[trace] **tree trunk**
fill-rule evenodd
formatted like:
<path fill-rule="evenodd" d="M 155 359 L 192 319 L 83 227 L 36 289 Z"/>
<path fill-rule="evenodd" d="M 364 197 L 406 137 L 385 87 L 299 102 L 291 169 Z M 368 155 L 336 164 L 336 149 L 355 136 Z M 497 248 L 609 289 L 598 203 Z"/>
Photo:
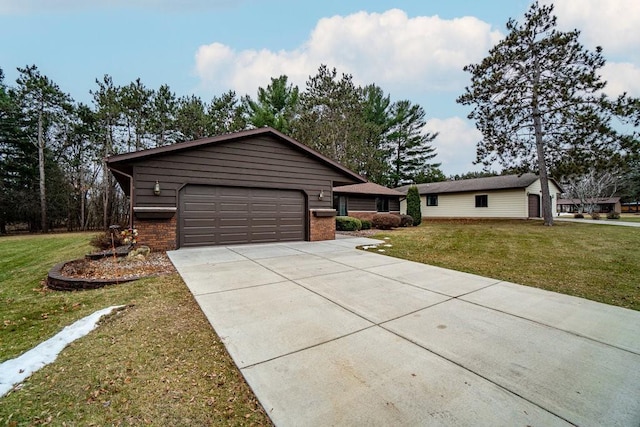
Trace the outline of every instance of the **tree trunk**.
<path fill-rule="evenodd" d="M 37 144 L 38 150 L 39 178 L 40 201 L 41 215 L 41 224 L 42 232 L 47 233 L 48 229 L 47 209 L 46 196 L 45 169 L 45 155 L 44 151 L 45 147 L 45 143 L 43 135 L 42 110 L 40 110 L 38 117 L 38 140 Z"/>
<path fill-rule="evenodd" d="M 552 209 L 552 202 L 549 189 L 548 172 L 546 163 L 541 114 L 538 104 L 538 96 L 537 89 L 540 79 L 540 73 L 537 61 L 533 79 L 532 102 L 532 108 L 538 165 L 542 196 L 542 210 L 544 225 L 548 226 L 552 226 L 554 221 Z"/>

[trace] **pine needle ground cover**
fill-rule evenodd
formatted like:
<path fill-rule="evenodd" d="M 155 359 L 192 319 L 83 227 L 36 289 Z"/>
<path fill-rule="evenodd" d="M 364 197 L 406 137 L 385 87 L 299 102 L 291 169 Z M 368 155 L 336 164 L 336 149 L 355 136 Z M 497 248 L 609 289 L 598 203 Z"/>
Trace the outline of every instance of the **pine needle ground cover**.
<path fill-rule="evenodd" d="M 386 254 L 391 256 L 535 287 L 636 310 L 640 310 L 640 228 L 557 222 L 553 227 L 544 227 L 540 221 L 506 220 L 425 220 L 420 227 L 399 229 L 387 234 L 377 234 L 374 238 L 389 237 L 392 247 L 385 248 Z"/>
<path fill-rule="evenodd" d="M 125 309 L 105 318 L 93 332 L 69 345 L 53 364 L 46 366 L 26 380 L 21 388 L 0 398 L 0 425 L 142 425 L 270 425 L 270 422 L 181 279 L 177 274 L 142 280 L 89 291 L 67 292 L 44 291 L 41 283 L 50 267 L 59 262 L 81 257 L 92 248 L 87 245 L 92 234 L 64 234 L 60 235 L 0 237 L 0 329 L 0 362 L 17 356 L 54 335 L 65 326 L 97 310 L 114 305 L 126 305 Z"/>

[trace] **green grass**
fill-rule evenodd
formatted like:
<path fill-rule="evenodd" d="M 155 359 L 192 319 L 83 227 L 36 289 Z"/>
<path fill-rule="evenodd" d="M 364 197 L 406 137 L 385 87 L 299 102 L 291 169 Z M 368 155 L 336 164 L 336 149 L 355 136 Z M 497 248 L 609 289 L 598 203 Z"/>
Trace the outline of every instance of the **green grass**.
<path fill-rule="evenodd" d="M 563 293 L 640 311 L 640 229 L 623 227 L 570 223 L 557 223 L 552 227 L 544 227 L 540 221 L 499 220 L 439 221 L 427 220 L 419 227 L 395 230 L 387 234 L 379 234 L 373 237 L 380 238 L 389 235 L 392 248 L 386 248 L 386 254 L 401 258 Z"/>
<path fill-rule="evenodd" d="M 630 222 L 640 222 L 640 215 L 628 214 L 621 214 L 621 216 L 619 220 L 617 221 Z"/>
<path fill-rule="evenodd" d="M 269 420 L 181 279 L 177 274 L 137 281 L 90 291 L 66 292 L 44 291 L 41 283 L 50 267 L 58 262 L 81 257 L 90 249 L 87 243 L 91 234 L 53 235 L 9 237 L 0 238 L 0 341 L 0 362 L 15 357 L 55 334 L 65 326 L 95 311 L 113 305 L 127 305 L 126 309 L 106 318 L 95 331 L 69 345 L 54 362 L 32 375 L 21 388 L 0 398 L 0 425 L 118 425 L 122 424 L 189 425 L 271 425 Z"/>

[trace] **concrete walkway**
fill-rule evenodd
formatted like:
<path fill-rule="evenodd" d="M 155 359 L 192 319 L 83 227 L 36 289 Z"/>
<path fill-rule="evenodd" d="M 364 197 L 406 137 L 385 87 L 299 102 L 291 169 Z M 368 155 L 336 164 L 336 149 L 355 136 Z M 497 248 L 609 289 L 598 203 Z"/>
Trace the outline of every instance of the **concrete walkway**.
<path fill-rule="evenodd" d="M 640 313 L 564 295 L 357 250 L 353 247 L 374 242 L 366 238 L 349 238 L 326 242 L 305 242 L 184 249 L 167 253 L 270 417 L 277 426 L 377 425 L 536 426 L 578 425 L 585 426 L 640 426 Z"/>

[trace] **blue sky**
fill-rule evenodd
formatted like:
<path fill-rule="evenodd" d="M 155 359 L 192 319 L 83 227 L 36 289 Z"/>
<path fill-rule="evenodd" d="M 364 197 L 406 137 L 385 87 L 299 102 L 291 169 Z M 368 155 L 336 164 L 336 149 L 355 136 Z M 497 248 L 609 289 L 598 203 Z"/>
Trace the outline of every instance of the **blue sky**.
<path fill-rule="evenodd" d="M 139 77 L 147 87 L 156 88 L 165 83 L 178 95 L 196 94 L 207 100 L 230 89 L 254 96 L 259 86 L 266 86 L 271 78 L 284 73 L 303 89 L 307 76 L 314 75 L 322 62 L 352 76 L 360 84 L 377 83 L 395 100 L 408 99 L 423 106 L 427 113 L 429 131 L 441 133 L 435 142 L 445 175 L 479 169 L 471 164 L 475 156 L 475 144 L 481 137 L 466 117 L 468 109 L 454 103 L 470 79 L 461 66 L 481 60 L 492 45 L 504 35 L 505 24 L 510 16 L 520 20 L 531 2 L 524 0 L 441 0 L 437 1 L 337 0 L 315 1 L 271 0 L 41 0 L 0 0 L 0 64 L 6 75 L 5 83 L 12 84 L 17 76 L 16 68 L 32 63 L 78 101 L 91 103 L 90 90 L 95 89 L 95 79 L 109 73 L 117 85 L 125 85 Z M 612 95 L 625 91 L 640 97 L 640 30 L 640 3 L 636 0 L 555 0 L 556 12 L 562 29 L 582 29 L 582 41 L 589 49 L 601 44 L 608 62 L 603 72 Z"/>

